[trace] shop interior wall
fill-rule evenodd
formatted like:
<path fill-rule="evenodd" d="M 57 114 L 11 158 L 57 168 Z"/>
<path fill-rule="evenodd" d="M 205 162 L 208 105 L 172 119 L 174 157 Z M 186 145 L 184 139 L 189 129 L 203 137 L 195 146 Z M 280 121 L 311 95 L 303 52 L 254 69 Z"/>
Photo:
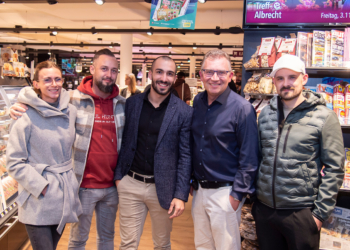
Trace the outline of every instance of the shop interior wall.
<path fill-rule="evenodd" d="M 294 33 L 297 35 L 298 30 L 292 31 L 291 30 L 287 31 L 280 31 L 264 30 L 258 31 L 260 30 L 245 30 L 244 33 L 244 46 L 243 63 L 247 62 L 255 52 L 257 48 L 261 43 L 261 38 L 266 37 L 277 37 L 277 36 L 290 38 L 290 33 Z M 246 72 L 243 66 L 242 73 L 242 89 L 244 89 L 244 87 L 248 79 L 252 76 L 252 72 Z M 319 83 L 322 83 L 322 78 L 309 78 L 307 85 L 310 86 L 315 86 Z M 310 30 L 307 31 L 303 30 L 303 32 L 312 32 L 311 28 Z"/>

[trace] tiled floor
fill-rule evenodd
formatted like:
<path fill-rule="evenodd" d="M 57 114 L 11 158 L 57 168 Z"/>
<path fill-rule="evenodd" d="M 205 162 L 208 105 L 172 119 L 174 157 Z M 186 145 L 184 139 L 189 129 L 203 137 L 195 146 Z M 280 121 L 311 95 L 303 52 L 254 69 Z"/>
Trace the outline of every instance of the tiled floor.
<path fill-rule="evenodd" d="M 171 237 L 172 250 L 194 250 L 194 242 L 193 237 L 194 237 L 192 216 L 191 215 L 191 210 L 192 198 L 190 195 L 189 201 L 186 205 L 184 213 L 179 217 L 174 219 L 173 224 L 173 229 Z M 140 244 L 138 250 L 149 250 L 153 249 L 153 246 L 151 230 L 151 220 L 148 214 L 146 221 L 143 233 Z M 96 244 L 96 231 L 95 218 L 93 221 L 90 232 L 90 236 L 86 246 L 86 250 L 93 250 L 97 249 Z M 68 242 L 70 227 L 68 223 L 57 248 L 57 250 L 66 250 L 68 247 Z M 119 232 L 119 215 L 118 213 L 116 223 L 115 249 L 118 250 L 120 241 Z M 29 242 L 21 250 L 33 250 Z"/>

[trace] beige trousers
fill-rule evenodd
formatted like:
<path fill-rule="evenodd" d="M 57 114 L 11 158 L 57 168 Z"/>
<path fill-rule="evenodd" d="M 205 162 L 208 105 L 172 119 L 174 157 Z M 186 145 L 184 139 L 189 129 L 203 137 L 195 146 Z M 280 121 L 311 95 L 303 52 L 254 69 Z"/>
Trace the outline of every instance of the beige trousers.
<path fill-rule="evenodd" d="M 121 238 L 120 250 L 134 250 L 138 249 L 139 244 L 148 211 L 150 212 L 152 227 L 152 236 L 155 250 L 161 249 L 164 250 L 171 250 L 170 236 L 172 229 L 172 219 L 169 219 L 168 211 L 161 207 L 158 200 L 155 184 L 148 184 L 134 179 L 126 174 L 118 185 L 119 205 L 120 234 Z"/>
<path fill-rule="evenodd" d="M 235 212 L 229 200 L 229 197 L 232 187 L 224 187 L 216 189 L 203 189 L 200 185 L 198 190 L 193 192 L 192 211 L 192 215 L 194 223 L 195 241 L 196 250 L 241 250 L 241 240 L 239 228 L 241 220 L 241 209 L 244 203 L 245 197 L 241 202 L 237 210 Z"/>

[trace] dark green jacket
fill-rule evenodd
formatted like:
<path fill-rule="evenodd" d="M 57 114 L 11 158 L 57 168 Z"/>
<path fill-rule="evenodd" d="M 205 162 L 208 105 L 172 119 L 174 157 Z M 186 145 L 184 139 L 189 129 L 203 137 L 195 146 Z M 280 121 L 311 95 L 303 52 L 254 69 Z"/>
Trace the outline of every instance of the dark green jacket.
<path fill-rule="evenodd" d="M 341 128 L 336 114 L 325 106 L 325 101 L 319 94 L 310 92 L 302 92 L 307 99 L 291 111 L 289 115 L 284 119 L 282 102 L 279 97 L 275 96 L 267 107 L 263 109 L 259 117 L 259 125 L 260 146 L 262 158 L 258 172 L 257 187 L 257 197 L 259 201 L 270 207 L 277 209 L 313 208 L 313 215 L 322 221 L 327 220 L 335 205 L 337 193 L 342 183 L 344 172 L 344 148 Z M 322 177 L 320 173 L 322 166 L 326 166 L 323 172 L 326 176 Z"/>

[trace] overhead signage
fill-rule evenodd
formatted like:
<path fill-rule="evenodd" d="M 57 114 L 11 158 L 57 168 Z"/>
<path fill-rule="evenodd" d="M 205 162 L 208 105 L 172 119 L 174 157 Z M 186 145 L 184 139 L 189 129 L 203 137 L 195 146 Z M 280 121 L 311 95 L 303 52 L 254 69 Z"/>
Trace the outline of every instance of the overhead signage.
<path fill-rule="evenodd" d="M 150 20 L 150 26 L 162 27 L 171 28 L 186 29 L 190 29 L 195 30 L 195 24 L 197 8 L 197 0 L 152 0 Z"/>

